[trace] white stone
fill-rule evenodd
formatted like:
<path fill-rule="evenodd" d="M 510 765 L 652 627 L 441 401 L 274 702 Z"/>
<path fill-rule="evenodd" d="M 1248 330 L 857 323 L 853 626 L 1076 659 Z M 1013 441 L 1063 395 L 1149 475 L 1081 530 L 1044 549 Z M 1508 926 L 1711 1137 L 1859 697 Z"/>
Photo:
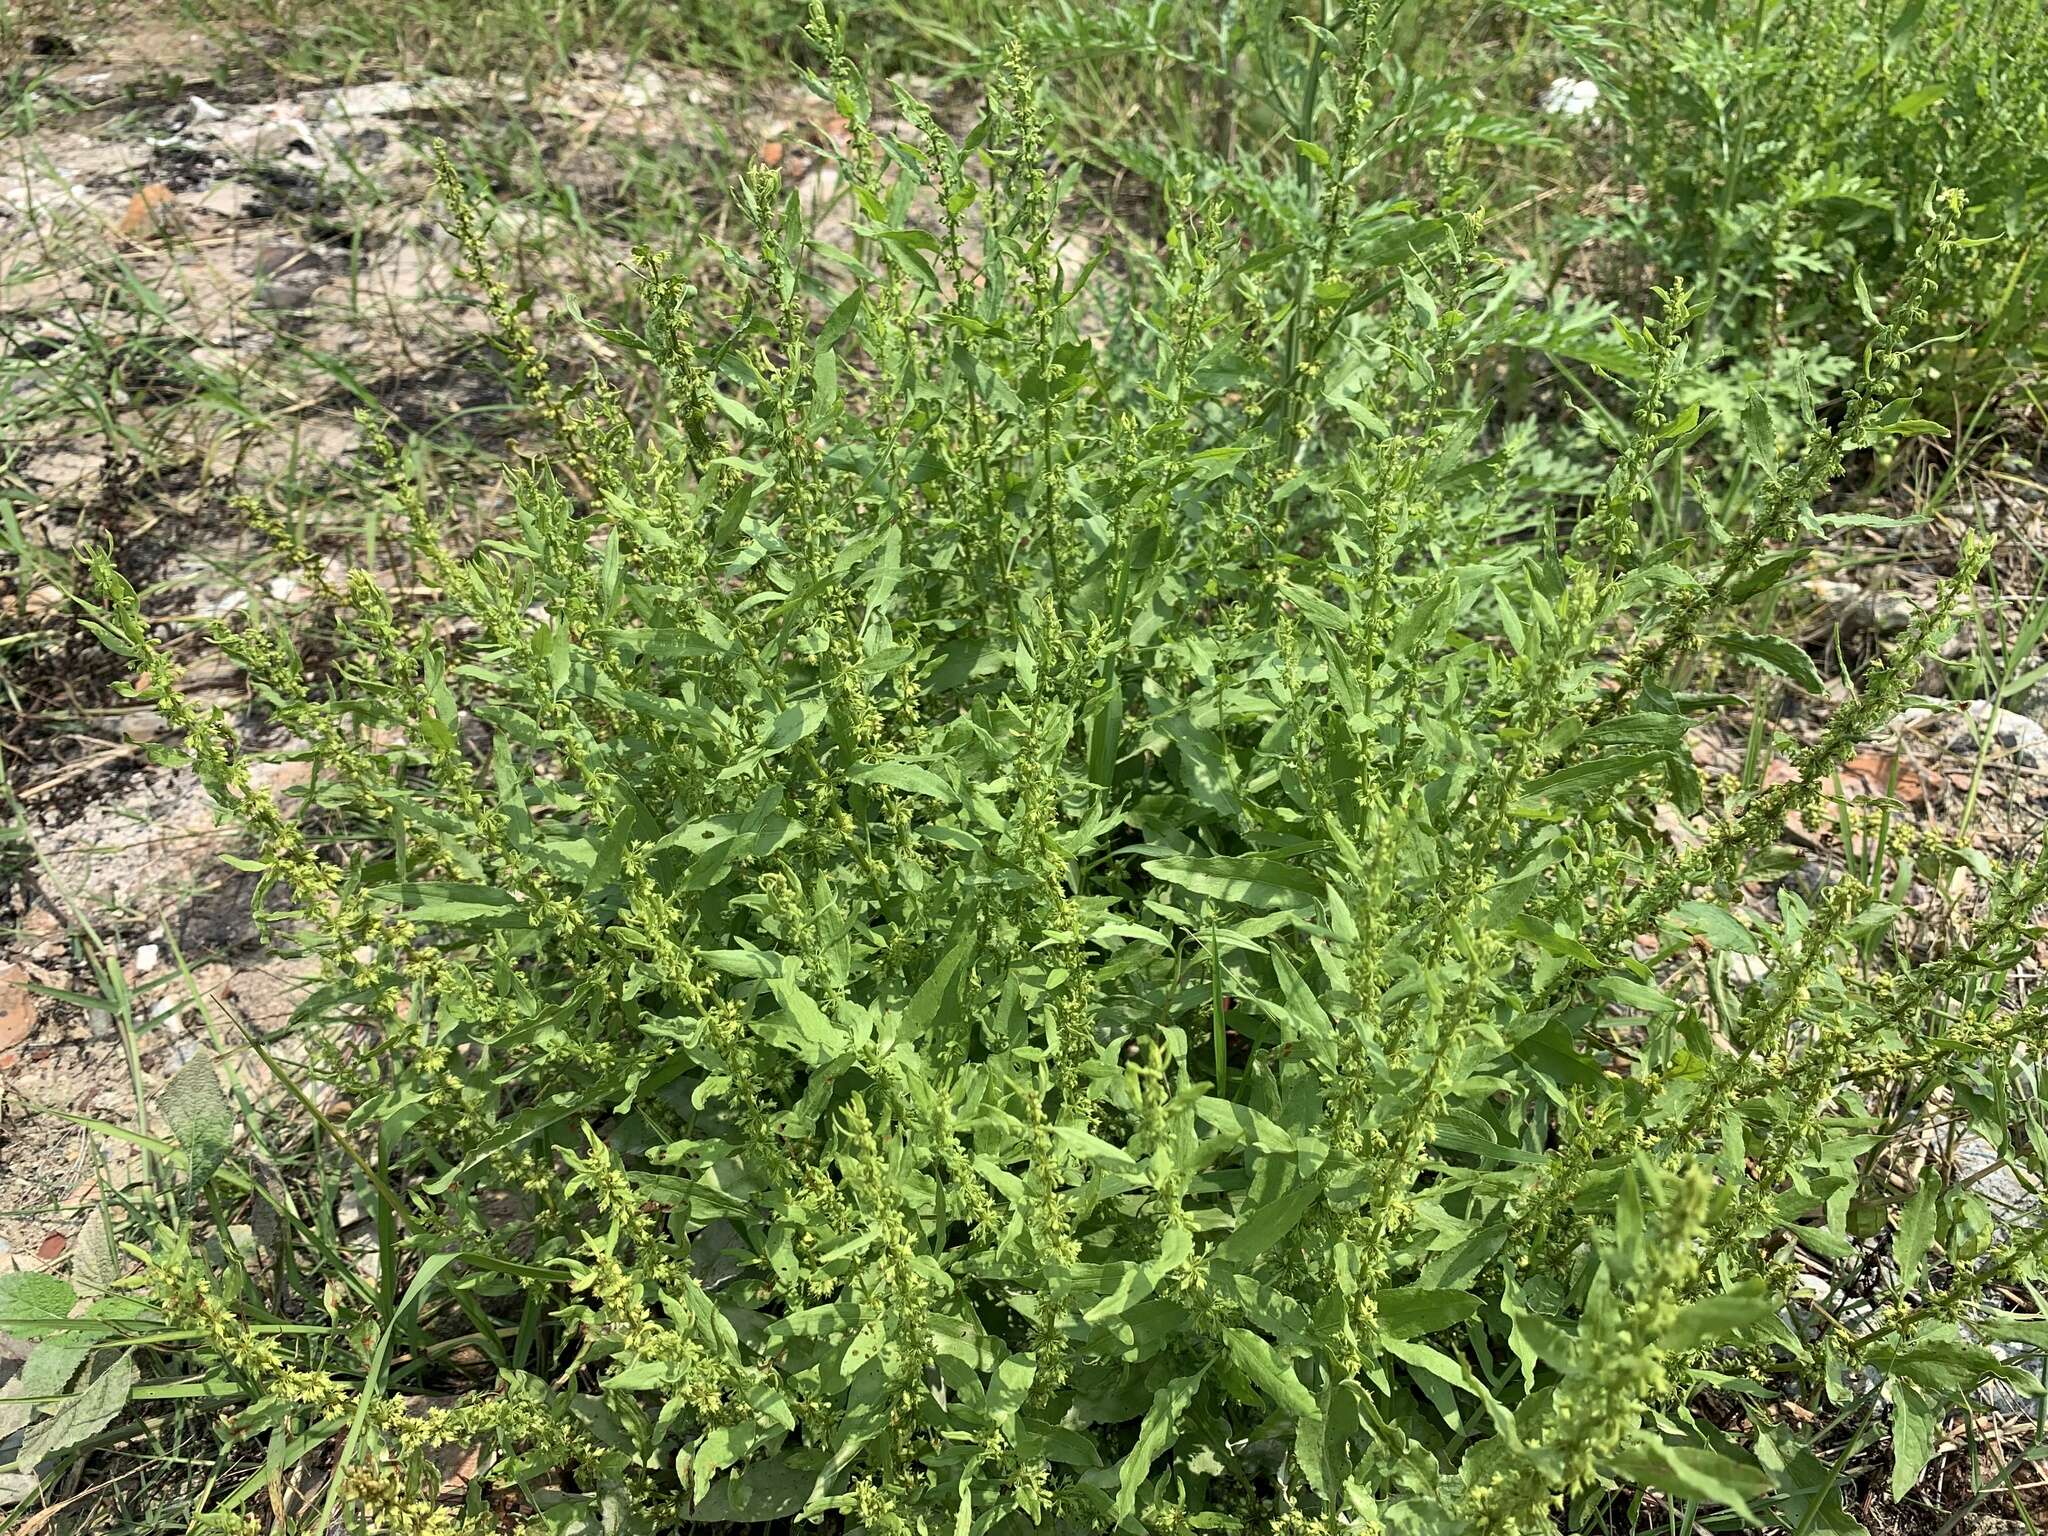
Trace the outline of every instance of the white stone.
<path fill-rule="evenodd" d="M 1568 117 L 1584 117 L 1591 113 L 1598 100 L 1599 88 L 1593 81 L 1569 76 L 1561 76 L 1554 79 L 1543 93 L 1540 103 L 1541 110 L 1548 115 Z"/>
<path fill-rule="evenodd" d="M 1950 741 L 1950 751 L 1973 756 L 1982 745 L 1988 748 L 1988 756 L 1994 760 L 2005 758 L 2029 768 L 2048 768 L 2048 728 L 2028 716 L 2000 708 L 1988 700 L 1974 700 L 1964 707 L 1966 718 Z"/>

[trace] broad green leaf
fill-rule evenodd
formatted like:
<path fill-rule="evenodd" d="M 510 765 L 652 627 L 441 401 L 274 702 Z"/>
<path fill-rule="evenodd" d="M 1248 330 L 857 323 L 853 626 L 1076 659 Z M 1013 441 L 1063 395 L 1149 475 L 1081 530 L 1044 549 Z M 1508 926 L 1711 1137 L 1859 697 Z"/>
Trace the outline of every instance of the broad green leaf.
<path fill-rule="evenodd" d="M 0 1444 L 24 1428 L 35 1414 L 44 1410 L 33 1400 L 54 1398 L 63 1394 L 92 1351 L 91 1343 L 60 1334 L 34 1345 L 17 1378 L 0 1389 Z"/>
<path fill-rule="evenodd" d="M 1869 1536 L 1864 1527 L 1847 1513 L 1840 1494 L 1851 1485 L 1841 1478 L 1837 1469 L 1812 1454 L 1790 1432 L 1760 1429 L 1756 1442 L 1757 1458 L 1772 1481 L 1776 1522 L 1785 1529 L 1829 1536 Z"/>
<path fill-rule="evenodd" d="M 1155 721 L 1155 727 L 1177 747 L 1175 762 L 1178 779 L 1193 800 L 1218 817 L 1234 819 L 1242 810 L 1233 786 L 1227 746 L 1216 732 L 1193 725 L 1185 714 L 1174 714 Z"/>
<path fill-rule="evenodd" d="M 1529 797 L 1570 801 L 1608 792 L 1631 779 L 1662 768 L 1664 756 L 1662 752 L 1623 751 L 1608 753 L 1573 764 L 1537 779 L 1526 786 Z"/>
<path fill-rule="evenodd" d="M 1034 1357 L 1026 1355 L 1012 1355 L 999 1362 L 984 1394 L 983 1407 L 997 1421 L 1007 1421 L 1028 1404 L 1032 1385 L 1036 1377 L 1037 1363 Z"/>
<path fill-rule="evenodd" d="M 1261 1206 L 1239 1224 L 1217 1249 L 1218 1256 L 1233 1264 L 1245 1265 L 1273 1247 L 1288 1235 L 1323 1194 L 1322 1185 L 1313 1181 L 1296 1182 L 1282 1195 Z"/>
<path fill-rule="evenodd" d="M 1868 429 L 1876 434 L 1947 436 L 1947 429 L 1936 422 L 1912 416 L 1912 402 L 1907 399 L 1895 399 L 1882 408 L 1870 422 Z"/>
<path fill-rule="evenodd" d="M 1106 1294 L 1083 1313 L 1083 1322 L 1097 1326 L 1132 1309 L 1151 1295 L 1160 1282 L 1184 1264 L 1193 1251 L 1193 1237 L 1184 1227 L 1174 1226 L 1162 1238 L 1160 1252 L 1152 1258 L 1139 1262 L 1124 1262 L 1109 1267 L 1117 1276 L 1116 1282 Z"/>
<path fill-rule="evenodd" d="M 1716 642 L 1722 650 L 1792 681 L 1805 692 L 1818 695 L 1824 692 L 1825 686 L 1812 660 L 1798 644 L 1782 637 L 1730 632 L 1720 636 Z"/>
<path fill-rule="evenodd" d="M 1461 1292 L 1418 1286 L 1376 1291 L 1373 1297 L 1382 1334 L 1395 1339 L 1409 1339 L 1440 1331 L 1472 1316 L 1480 1309 L 1477 1299 Z"/>
<path fill-rule="evenodd" d="M 21 1465 L 31 1467 L 78 1445 L 106 1428 L 128 1403 L 129 1395 L 141 1378 L 130 1353 L 124 1352 L 63 1403 L 54 1415 L 32 1425 L 22 1446 Z"/>
<path fill-rule="evenodd" d="M 1902 1289 L 1911 1289 L 1917 1282 L 1921 1266 L 1931 1245 L 1934 1230 L 1939 1180 L 1924 1172 L 1921 1180 L 1901 1211 L 1894 1246 L 1894 1253 L 1898 1268 L 1898 1282 Z"/>
<path fill-rule="evenodd" d="M 1771 1481 L 1761 1468 L 1700 1446 L 1670 1444 L 1646 1436 L 1613 1457 L 1608 1469 L 1624 1482 L 1655 1488 L 1680 1500 L 1730 1508 L 1754 1529 L 1757 1517 L 1748 1501 L 1770 1492 Z"/>
<path fill-rule="evenodd" d="M 77 1301 L 73 1288 L 56 1276 L 34 1271 L 15 1271 L 0 1275 L 0 1332 L 31 1340 L 42 1338 L 51 1331 L 51 1325 L 67 1320 Z"/>
<path fill-rule="evenodd" d="M 1471 1370 L 1456 1358 L 1420 1340 L 1391 1338 L 1381 1339 L 1380 1346 L 1384 1352 L 1399 1360 L 1423 1376 L 1465 1392 L 1477 1395 L 1482 1391 Z"/>
<path fill-rule="evenodd" d="M 1918 1483 L 1934 1453 L 1937 1427 L 1932 1407 L 1913 1386 L 1905 1382 L 1894 1386 L 1891 1417 L 1892 1465 L 1889 1493 L 1894 1501 L 1900 1501 Z"/>
<path fill-rule="evenodd" d="M 1144 868 L 1157 879 L 1215 899 L 1264 910 L 1314 907 L 1323 890 L 1320 880 L 1310 872 L 1275 859 L 1255 856 L 1231 857 L 1173 857 L 1146 861 Z"/>
<path fill-rule="evenodd" d="M 443 881 L 416 881 L 382 888 L 377 894 L 402 906 L 409 917 L 418 922 L 459 924 L 485 922 L 492 926 L 521 926 L 527 920 L 516 898 L 509 893 L 489 886 Z"/>
<path fill-rule="evenodd" d="M 176 1140 L 189 1159 L 191 1184 L 195 1187 L 205 1184 L 226 1158 L 231 1148 L 236 1119 L 210 1059 L 202 1055 L 181 1069 L 163 1091 L 158 1105 Z"/>
<path fill-rule="evenodd" d="M 1671 1351 L 1682 1352 L 1742 1339 L 1760 1328 L 1774 1324 L 1781 1305 L 1760 1283 L 1751 1281 L 1690 1302 L 1681 1309 L 1660 1339 L 1661 1346 Z"/>
<path fill-rule="evenodd" d="M 1681 1004 L 1656 987 L 1616 973 L 1595 980 L 1592 987 L 1598 994 L 1624 1007 L 1648 1014 L 1654 1014 L 1677 1011 Z"/>
<path fill-rule="evenodd" d="M 1667 750 L 1679 747 L 1684 741 L 1691 724 L 1684 716 L 1644 711 L 1635 711 L 1604 722 L 1588 731 L 1582 739 L 1592 745 L 1654 747 Z"/>
<path fill-rule="evenodd" d="M 1297 1150 L 1297 1142 L 1284 1128 L 1252 1107 L 1206 1094 L 1195 1105 L 1196 1113 L 1204 1123 L 1239 1137 L 1247 1144 L 1263 1152 L 1291 1154 Z"/>
<path fill-rule="evenodd" d="M 1541 1163 L 1543 1155 L 1501 1142 L 1484 1116 L 1473 1110 L 1452 1105 L 1443 1111 L 1431 1135 L 1431 1145 L 1477 1156 L 1487 1161 L 1526 1164 Z"/>
<path fill-rule="evenodd" d="M 929 798 L 949 805 L 957 803 L 958 797 L 945 780 L 927 768 L 907 762 L 886 762 L 862 765 L 848 775 L 850 782 L 883 785 Z"/>
<path fill-rule="evenodd" d="M 2022 1387 L 2033 1384 L 2032 1378 L 2008 1365 L 1986 1346 L 1949 1338 L 1927 1337 L 1872 1349 L 1867 1357 L 1877 1369 L 1899 1376 L 1935 1395 L 1961 1395 L 1993 1377 Z"/>
<path fill-rule="evenodd" d="M 708 1524 L 783 1521 L 805 1509 L 818 1474 L 815 1469 L 804 1469 L 771 1455 L 719 1478 L 688 1512 L 689 1521 Z"/>
<path fill-rule="evenodd" d="M 1768 405 L 1761 394 L 1753 393 L 1746 400 L 1741 413 L 1742 434 L 1746 449 L 1759 465 L 1770 465 L 1776 457 L 1776 435 Z"/>
<path fill-rule="evenodd" d="M 1894 103 L 1891 110 L 1893 116 L 1910 120 L 1920 117 L 1931 107 L 1943 101 L 1948 93 L 1944 87 L 1924 87 L 1904 94 Z M 1925 424 L 1937 432 L 1942 430 L 1934 422 Z"/>
<path fill-rule="evenodd" d="M 1672 920 L 1685 931 L 1698 935 L 1718 950 L 1752 955 L 1759 952 L 1757 941 L 1745 926 L 1725 908 L 1704 901 L 1690 900 L 1680 903 L 1673 909 Z"/>
<path fill-rule="evenodd" d="M 920 1034 L 935 1020 L 964 964 L 974 953 L 981 937 L 975 923 L 969 921 L 961 924 L 960 932 L 929 975 L 920 984 L 904 1009 L 903 1020 L 905 1031 L 914 1036 Z"/>
<path fill-rule="evenodd" d="M 766 984 L 783 1009 L 782 1015 L 762 1025 L 762 1033 L 812 1067 L 818 1067 L 845 1053 L 850 1043 L 846 1033 L 830 1021 L 810 995 L 787 976 L 774 976 Z"/>

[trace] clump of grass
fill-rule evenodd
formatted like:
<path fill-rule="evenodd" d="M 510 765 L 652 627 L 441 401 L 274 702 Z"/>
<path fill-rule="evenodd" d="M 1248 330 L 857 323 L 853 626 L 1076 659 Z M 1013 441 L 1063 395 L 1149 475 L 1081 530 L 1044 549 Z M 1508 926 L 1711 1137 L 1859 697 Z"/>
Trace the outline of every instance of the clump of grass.
<path fill-rule="evenodd" d="M 1900 1492 L 1924 1467 L 1940 1414 L 2003 1365 L 1986 1341 L 2036 1336 L 2003 1298 L 2038 1262 L 2040 1232 L 1982 1233 L 1958 1192 L 1891 1181 L 1920 1105 L 1945 1092 L 2016 1157 L 1980 1083 L 2043 1036 L 2040 999 L 2008 1008 L 2004 985 L 2048 888 L 2048 861 L 2007 869 L 1978 928 L 1944 953 L 1875 964 L 1896 911 L 1851 879 L 1812 897 L 1753 889 L 1783 829 L 1902 700 L 1984 560 L 1978 547 L 1769 785 L 1702 783 L 1688 737 L 1734 701 L 1686 685 L 1714 647 L 1800 673 L 1784 642 L 1727 631 L 1731 611 L 1778 580 L 1843 458 L 1912 423 L 1912 351 L 1959 236 L 1938 222 L 1897 284 L 1839 409 L 1813 420 L 1711 564 L 1643 537 L 1649 491 L 1703 427 L 1669 398 L 1688 300 L 1627 338 L 1641 378 L 1593 516 L 1541 539 L 1504 540 L 1537 476 L 1538 425 L 1490 419 L 1499 360 L 1532 330 L 1467 203 L 1367 203 L 1357 188 L 1396 63 L 1378 5 L 1354 3 L 1328 33 L 1285 239 L 1249 247 L 1199 204 L 1175 205 L 1163 254 L 1094 261 L 1061 241 L 1045 104 L 1028 49 L 1005 48 L 984 121 L 962 142 L 912 101 L 891 129 L 822 9 L 809 16 L 860 217 L 844 245 L 821 247 L 768 167 L 737 189 L 749 241 L 718 252 L 720 306 L 643 252 L 644 328 L 600 333 L 661 382 L 659 419 L 637 426 L 608 387 L 563 385 L 493 266 L 469 187 L 444 166 L 450 223 L 553 448 L 513 469 L 514 516 L 472 546 L 395 471 L 392 510 L 429 601 L 402 609 L 367 571 L 332 592 L 349 666 L 323 683 L 275 631 L 217 634 L 318 773 L 296 805 L 262 791 L 231 721 L 186 699 L 159 630 L 104 553 L 94 620 L 255 849 L 267 894 L 325 965 L 304 1013 L 346 1112 L 315 1115 L 321 1156 L 375 1232 L 366 1251 L 231 1153 L 225 1105 L 203 1069 L 164 1107 L 186 1181 L 155 1219 L 122 1232 L 142 1269 L 78 1319 L 62 1281 L 13 1285 L 71 1421 L 38 1454 L 89 1443 L 142 1391 L 203 1386 L 224 1465 L 182 1509 L 205 1529 L 631 1531 L 812 1518 L 851 1531 L 1539 1531 L 1615 1491 L 1694 1517 L 1847 1529 L 1828 1471 L 1863 1453 L 1888 1401 Z M 1809 1443 L 1768 1410 L 1788 1399 L 1832 1415 Z M 1727 959 L 1763 954 L 1771 974 L 1739 988 Z M 464 1446 L 474 1475 L 447 1481 L 435 1452 Z M 1683 852 L 1660 823 L 1666 805 L 1693 819 Z"/>

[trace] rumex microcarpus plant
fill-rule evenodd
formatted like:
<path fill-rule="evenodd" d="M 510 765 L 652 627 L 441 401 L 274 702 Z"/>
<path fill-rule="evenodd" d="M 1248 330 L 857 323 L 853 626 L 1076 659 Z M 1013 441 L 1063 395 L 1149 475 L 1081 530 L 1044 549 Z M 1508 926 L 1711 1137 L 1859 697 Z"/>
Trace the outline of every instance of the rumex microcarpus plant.
<path fill-rule="evenodd" d="M 1471 209 L 1369 197 L 1386 57 L 1381 6 L 1335 16 L 1292 239 L 1247 249 L 1218 212 L 1169 197 L 1158 253 L 1092 263 L 1059 233 L 1062 194 L 1029 49 L 1006 47 L 985 118 L 963 141 L 925 107 L 875 103 L 832 17 L 811 12 L 855 215 L 843 245 L 823 249 L 772 169 L 751 170 L 736 195 L 748 238 L 707 253 L 702 290 L 649 252 L 643 330 L 600 333 L 662 383 L 652 424 L 551 373 L 492 264 L 485 217 L 452 163 L 441 173 L 451 226 L 554 445 L 516 467 L 507 524 L 465 538 L 383 461 L 413 566 L 403 606 L 367 571 L 329 585 L 339 667 L 311 678 L 286 638 L 249 624 L 218 636 L 316 773 L 295 801 L 264 788 L 230 717 L 187 700 L 160 630 L 104 551 L 93 620 L 254 849 L 274 933 L 323 963 L 301 1016 L 319 1078 L 348 1105 L 317 1142 L 376 1222 L 360 1268 L 273 1182 L 186 1147 L 192 1188 L 157 1230 L 127 1231 L 143 1268 L 94 1314 L 151 1330 L 122 1363 L 211 1384 L 223 1450 L 269 1441 L 195 1513 L 205 1529 L 638 1532 L 777 1520 L 852 1532 L 1543 1532 L 1615 1491 L 1723 1525 L 1853 1528 L 1829 1477 L 1879 1424 L 1898 1426 L 1894 1490 L 1918 1477 L 1942 1413 L 2045 1325 L 2014 1307 L 2043 1246 L 2038 1232 L 1979 1230 L 1959 1192 L 1891 1181 L 1937 1097 L 2029 1167 L 1985 1081 L 2044 1034 L 2041 1004 L 2004 995 L 2048 880 L 2039 858 L 2001 872 L 1979 925 L 1875 970 L 1867 957 L 1896 910 L 1847 879 L 1811 897 L 1759 875 L 1785 827 L 1897 708 L 1984 559 L 1973 544 L 1920 618 L 1756 788 L 1702 782 L 1688 740 L 1740 700 L 1698 689 L 1732 609 L 1784 574 L 1833 472 L 1907 417 L 1916 280 L 1904 278 L 1844 398 L 1771 475 L 1713 565 L 1642 538 L 1640 494 L 1704 429 L 1663 402 L 1688 307 L 1682 288 L 1629 340 L 1648 380 L 1593 517 L 1528 539 L 1527 424 L 1491 419 L 1492 359 L 1532 333 Z M 318 1449 L 311 1497 L 261 1496 Z M 1946 260 L 1954 237 L 1931 208 L 1922 264 Z M 1726 957 L 1763 952 L 1768 972 L 1738 988 Z"/>

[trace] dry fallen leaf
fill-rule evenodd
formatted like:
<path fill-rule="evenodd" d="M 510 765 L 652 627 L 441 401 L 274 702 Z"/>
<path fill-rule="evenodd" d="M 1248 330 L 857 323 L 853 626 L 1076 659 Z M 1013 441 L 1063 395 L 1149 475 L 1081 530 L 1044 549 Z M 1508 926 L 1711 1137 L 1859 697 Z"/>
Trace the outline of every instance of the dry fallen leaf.
<path fill-rule="evenodd" d="M 441 1490 L 442 1494 L 461 1493 L 479 1472 L 483 1447 L 477 1441 L 460 1444 L 442 1446 L 429 1451 L 428 1458 L 443 1475 Z"/>
<path fill-rule="evenodd" d="M 1893 754 L 1867 750 L 1850 758 L 1839 771 L 1844 791 L 1853 795 L 1890 796 L 1908 804 L 1917 804 L 1925 799 L 1925 785 L 1918 773 L 1899 762 Z"/>
<path fill-rule="evenodd" d="M 94 1486 L 34 1513 L 10 1527 L 11 1536 L 34 1536 L 50 1527 L 59 1514 L 101 1490 Z"/>
<path fill-rule="evenodd" d="M 33 994 L 28 989 L 26 972 L 18 965 L 0 966 L 0 1050 L 11 1049 L 25 1041 L 33 1029 L 36 1015 Z"/>
<path fill-rule="evenodd" d="M 121 238 L 135 239 L 150 235 L 168 235 L 174 231 L 179 221 L 175 195 L 168 187 L 160 183 L 151 183 L 134 194 L 115 228 Z"/>
<path fill-rule="evenodd" d="M 461 1493 L 479 1472 L 484 1448 L 480 1441 L 443 1443 L 428 1450 L 425 1457 L 442 1477 L 440 1492 L 444 1495 Z M 435 1410 L 451 1407 L 459 1400 L 449 1396 L 425 1395 L 405 1398 L 405 1406 L 410 1415 L 423 1416 Z"/>

